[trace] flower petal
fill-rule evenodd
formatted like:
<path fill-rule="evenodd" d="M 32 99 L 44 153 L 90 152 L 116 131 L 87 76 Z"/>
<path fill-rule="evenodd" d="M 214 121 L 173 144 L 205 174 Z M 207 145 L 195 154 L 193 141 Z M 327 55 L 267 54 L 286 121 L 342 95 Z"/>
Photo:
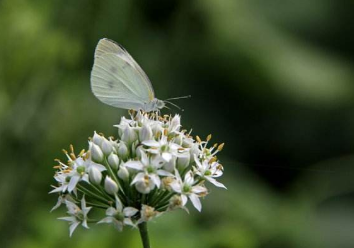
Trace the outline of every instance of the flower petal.
<path fill-rule="evenodd" d="M 150 147 L 160 147 L 160 143 L 154 140 L 146 140 L 148 141 L 143 141 L 142 144 Z"/>
<path fill-rule="evenodd" d="M 138 161 L 129 161 L 125 163 L 125 166 L 133 169 L 139 170 L 143 170 L 144 167 L 142 163 Z"/>
<path fill-rule="evenodd" d="M 77 175 L 75 175 L 71 177 L 68 187 L 68 191 L 71 192 L 75 189 L 76 186 L 80 179 L 81 178 Z"/>
<path fill-rule="evenodd" d="M 71 237 L 73 233 L 77 227 L 77 226 L 81 223 L 77 221 L 77 222 L 72 223 L 69 228 L 70 233 L 70 237 Z"/>
<path fill-rule="evenodd" d="M 200 212 L 201 212 L 201 207 L 202 209 L 201 203 L 197 195 L 195 194 L 191 194 L 190 193 L 189 198 L 191 201 L 194 207 Z"/>
<path fill-rule="evenodd" d="M 123 211 L 124 216 L 129 217 L 134 216 L 139 210 L 133 207 L 125 207 Z"/>
<path fill-rule="evenodd" d="M 227 189 L 223 184 L 215 180 L 214 178 L 210 177 L 206 177 L 207 180 L 211 183 L 218 187 L 224 188 Z"/>

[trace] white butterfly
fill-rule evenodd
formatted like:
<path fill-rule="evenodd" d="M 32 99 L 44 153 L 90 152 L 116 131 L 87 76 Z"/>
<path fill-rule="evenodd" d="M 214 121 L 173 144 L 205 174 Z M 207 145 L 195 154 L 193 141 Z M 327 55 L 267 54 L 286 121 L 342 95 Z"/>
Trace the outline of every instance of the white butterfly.
<path fill-rule="evenodd" d="M 91 88 L 94 95 L 102 102 L 118 108 L 140 110 L 147 112 L 156 111 L 165 107 L 165 102 L 156 98 L 155 97 L 153 88 L 150 81 L 147 76 L 138 64 L 122 46 L 111 40 L 105 38 L 100 40 L 95 50 L 94 63 L 91 75 Z"/>

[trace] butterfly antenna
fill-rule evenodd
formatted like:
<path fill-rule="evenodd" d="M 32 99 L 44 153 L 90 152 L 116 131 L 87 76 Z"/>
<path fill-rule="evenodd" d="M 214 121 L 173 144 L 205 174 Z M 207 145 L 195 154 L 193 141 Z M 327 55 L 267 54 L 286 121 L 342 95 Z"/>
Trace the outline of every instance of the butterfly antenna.
<path fill-rule="evenodd" d="M 175 100 L 180 99 L 191 98 L 191 95 L 186 95 L 188 96 L 184 96 L 171 98 L 165 99 L 168 100 Z"/>
<path fill-rule="evenodd" d="M 182 111 L 184 111 L 184 109 L 183 109 L 177 105 L 169 101 L 165 100 L 164 102 L 165 102 L 172 105 L 173 106 Z M 168 107 L 167 106 L 167 108 L 168 108 Z"/>

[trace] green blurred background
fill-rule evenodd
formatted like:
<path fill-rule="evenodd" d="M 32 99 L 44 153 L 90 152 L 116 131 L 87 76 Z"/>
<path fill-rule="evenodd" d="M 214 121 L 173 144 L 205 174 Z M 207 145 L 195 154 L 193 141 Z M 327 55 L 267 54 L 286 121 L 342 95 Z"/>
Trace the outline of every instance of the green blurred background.
<path fill-rule="evenodd" d="M 94 49 L 99 39 L 105 37 L 118 41 L 132 54 L 149 76 L 160 99 L 192 94 L 192 98 L 174 102 L 186 110 L 182 114 L 182 125 L 202 137 L 212 133 L 215 142 L 225 142 L 226 146 L 220 157 L 226 171 L 221 181 L 228 187 L 227 191 L 215 188 L 203 202 L 203 213 L 179 211 L 164 215 L 149 225 L 153 247 L 190 248 L 233 248 L 354 247 L 354 24 L 352 0 L 333 1 L 329 0 L 194 0 L 119 1 L 77 0 L 1 0 L 0 5 L 0 146 L 1 155 L 0 190 L 0 246 L 14 248 L 55 247 L 113 247 L 136 248 L 141 247 L 138 231 L 127 228 L 123 233 L 118 233 L 109 226 L 93 226 L 88 230 L 78 229 L 70 239 L 67 224 L 55 219 L 66 214 L 64 209 L 48 213 L 57 200 L 55 195 L 47 195 L 53 180 L 53 158 L 64 158 L 60 151 L 71 143 L 78 149 L 87 148 L 87 138 L 96 130 L 113 136 L 118 131 L 113 127 L 126 112 L 100 103 L 90 91 L 90 72 L 93 62 Z"/>

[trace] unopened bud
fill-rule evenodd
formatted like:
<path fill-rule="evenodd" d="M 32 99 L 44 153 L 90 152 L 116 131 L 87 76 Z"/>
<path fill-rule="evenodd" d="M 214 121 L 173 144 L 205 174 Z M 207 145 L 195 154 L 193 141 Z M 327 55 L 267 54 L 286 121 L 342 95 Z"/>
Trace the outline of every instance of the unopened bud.
<path fill-rule="evenodd" d="M 107 156 L 112 152 L 113 148 L 113 147 L 110 141 L 109 141 L 105 138 L 103 138 L 103 140 L 101 144 L 101 146 L 103 153 Z"/>
<path fill-rule="evenodd" d="M 176 166 L 176 162 L 177 158 L 174 156 L 173 155 L 169 162 L 167 162 L 163 165 L 163 169 L 169 172 L 174 172 Z"/>
<path fill-rule="evenodd" d="M 96 132 L 95 130 L 92 140 L 94 144 L 95 142 L 95 144 L 100 146 L 103 140 L 103 137 L 100 135 L 96 133 Z"/>
<path fill-rule="evenodd" d="M 140 142 L 148 140 L 151 140 L 153 135 L 152 130 L 150 126 L 145 124 L 139 131 L 139 138 Z"/>
<path fill-rule="evenodd" d="M 123 160 L 124 160 L 129 156 L 129 152 L 128 148 L 125 143 L 126 142 L 121 141 L 119 145 L 118 151 L 117 152 L 119 157 Z"/>
<path fill-rule="evenodd" d="M 118 177 L 124 181 L 127 181 L 129 178 L 129 172 L 127 168 L 123 165 L 121 165 L 118 171 Z"/>
<path fill-rule="evenodd" d="M 91 156 L 92 160 L 99 163 L 100 162 L 102 162 L 104 157 L 103 153 L 100 147 L 92 142 L 91 142 L 90 146 Z"/>
<path fill-rule="evenodd" d="M 119 165 L 119 158 L 116 154 L 112 153 L 108 156 L 108 162 L 109 164 L 112 168 L 117 170 Z"/>
<path fill-rule="evenodd" d="M 131 144 L 138 139 L 138 136 L 136 132 L 132 127 L 128 126 L 127 125 L 123 132 L 121 140 L 122 140 L 128 144 Z"/>
<path fill-rule="evenodd" d="M 189 165 L 190 161 L 190 153 L 183 153 L 179 155 L 177 159 L 177 166 L 178 170 L 182 170 L 186 168 Z"/>
<path fill-rule="evenodd" d="M 92 166 L 89 171 L 89 179 L 91 183 L 96 184 L 100 184 L 102 179 L 102 173 L 96 168 Z"/>
<path fill-rule="evenodd" d="M 108 176 L 105 179 L 104 187 L 106 192 L 112 195 L 115 195 L 118 191 L 118 187 L 117 183 Z"/>

